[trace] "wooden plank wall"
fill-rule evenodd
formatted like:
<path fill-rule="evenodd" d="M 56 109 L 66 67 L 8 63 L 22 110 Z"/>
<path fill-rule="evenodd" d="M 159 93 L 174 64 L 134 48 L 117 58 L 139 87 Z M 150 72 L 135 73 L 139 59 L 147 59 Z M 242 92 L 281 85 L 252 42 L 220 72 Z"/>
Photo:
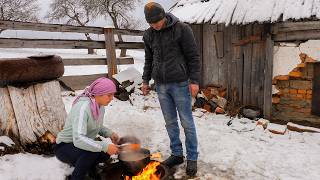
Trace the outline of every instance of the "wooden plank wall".
<path fill-rule="evenodd" d="M 192 31 L 193 29 L 194 36 L 196 40 L 197 45 L 199 54 L 200 54 L 200 62 L 201 72 L 200 76 L 203 77 L 204 73 L 203 75 L 203 38 L 202 40 L 203 32 L 203 26 L 201 25 L 191 25 Z M 204 85 L 203 84 L 203 80 L 201 77 L 200 82 L 200 86 Z"/>
<path fill-rule="evenodd" d="M 320 63 L 314 63 L 314 75 L 312 93 L 312 114 L 315 115 L 320 116 L 320 108 L 319 110 L 320 102 L 320 95 L 319 97 L 320 91 Z"/>
<path fill-rule="evenodd" d="M 215 41 L 215 32 L 217 32 L 217 25 L 203 25 L 203 59 L 202 61 L 203 65 L 203 69 L 202 86 L 205 87 L 210 84 L 214 83 L 215 84 L 219 84 L 219 79 L 218 75 L 219 75 L 218 61 L 216 55 L 217 55 L 217 51 Z"/>
<path fill-rule="evenodd" d="M 227 87 L 228 92 L 227 93 L 228 99 L 234 102 L 239 102 L 244 105 L 252 105 L 257 106 L 263 109 L 265 100 L 264 95 L 266 57 L 266 37 L 262 37 L 265 33 L 264 25 L 253 24 L 242 26 L 231 25 L 226 27 L 223 25 L 214 25 L 204 24 L 203 27 L 202 40 L 202 65 L 203 69 L 202 76 L 202 86 L 205 87 L 211 84 L 218 84 Z M 197 33 L 199 37 L 202 34 Z"/>

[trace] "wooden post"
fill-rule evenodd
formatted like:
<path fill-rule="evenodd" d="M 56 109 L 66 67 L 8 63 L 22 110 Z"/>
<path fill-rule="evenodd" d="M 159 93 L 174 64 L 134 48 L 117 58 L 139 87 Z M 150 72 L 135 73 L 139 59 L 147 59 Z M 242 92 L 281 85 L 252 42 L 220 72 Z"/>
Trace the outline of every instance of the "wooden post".
<path fill-rule="evenodd" d="M 266 64 L 264 74 L 265 78 L 264 87 L 264 115 L 266 119 L 271 119 L 272 101 L 272 87 L 273 69 L 273 60 L 274 52 L 273 50 L 274 46 L 274 42 L 271 38 L 271 35 L 269 34 L 266 40 Z"/>
<path fill-rule="evenodd" d="M 113 77 L 111 76 L 117 73 L 116 55 L 116 53 L 115 46 L 116 48 L 115 42 L 113 28 L 106 28 L 104 29 L 105 39 L 105 45 L 107 57 L 108 75 L 108 77 Z"/>

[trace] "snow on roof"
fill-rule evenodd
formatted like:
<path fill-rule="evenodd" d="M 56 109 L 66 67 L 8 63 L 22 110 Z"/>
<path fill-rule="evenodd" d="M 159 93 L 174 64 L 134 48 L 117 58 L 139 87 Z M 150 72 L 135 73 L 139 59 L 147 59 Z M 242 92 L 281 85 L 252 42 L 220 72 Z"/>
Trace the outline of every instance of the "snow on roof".
<path fill-rule="evenodd" d="M 180 0 L 171 10 L 171 12 L 178 17 L 181 21 L 193 24 L 211 23 L 212 24 L 222 23 L 229 24 L 246 24 L 256 22 L 272 22 L 285 21 L 291 19 L 298 20 L 308 18 L 315 18 L 320 19 L 320 0 Z"/>

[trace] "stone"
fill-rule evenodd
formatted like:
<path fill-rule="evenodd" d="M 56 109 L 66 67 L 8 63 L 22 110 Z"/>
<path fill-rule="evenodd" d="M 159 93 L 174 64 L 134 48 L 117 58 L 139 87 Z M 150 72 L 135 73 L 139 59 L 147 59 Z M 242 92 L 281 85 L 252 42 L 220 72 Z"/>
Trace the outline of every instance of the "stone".
<path fill-rule="evenodd" d="M 286 81 L 289 80 L 289 76 L 287 75 L 279 75 L 275 77 L 274 78 L 274 79 L 282 81 Z"/>
<path fill-rule="evenodd" d="M 217 96 L 218 97 L 213 97 L 212 100 L 214 102 L 220 107 L 223 109 L 225 109 L 225 108 L 227 104 L 227 100 L 225 98 Z"/>
<path fill-rule="evenodd" d="M 281 80 L 282 81 L 278 80 L 276 86 L 280 88 L 281 89 L 288 88 L 290 85 L 289 81 L 285 81 Z"/>
<path fill-rule="evenodd" d="M 223 109 L 219 107 L 217 107 L 215 111 L 216 114 L 224 114 L 225 113 L 224 109 Z"/>
<path fill-rule="evenodd" d="M 302 77 L 302 73 L 298 71 L 291 71 L 289 74 L 290 78 L 291 77 L 299 78 Z"/>
<path fill-rule="evenodd" d="M 299 56 L 302 63 L 304 63 L 307 56 L 308 55 L 304 53 L 300 53 Z"/>
<path fill-rule="evenodd" d="M 290 88 L 295 89 L 299 89 L 308 90 L 312 89 L 312 83 L 311 81 L 303 80 L 290 80 Z"/>
<path fill-rule="evenodd" d="M 307 94 L 307 90 L 298 89 L 298 94 Z"/>
<path fill-rule="evenodd" d="M 271 123 L 269 123 L 267 129 L 269 131 L 275 134 L 279 134 L 284 135 L 286 133 L 287 127 L 288 126 L 282 125 Z"/>
<path fill-rule="evenodd" d="M 275 104 L 279 104 L 280 102 L 280 98 L 278 97 L 272 97 L 272 103 Z"/>
<path fill-rule="evenodd" d="M 306 67 L 306 64 L 305 63 L 301 63 L 297 65 L 297 67 L 302 68 Z"/>
<path fill-rule="evenodd" d="M 289 92 L 291 94 L 297 94 L 297 90 L 295 89 L 290 89 Z"/>
<path fill-rule="evenodd" d="M 256 124 L 258 125 L 256 126 L 260 125 L 265 129 L 267 129 L 268 125 L 270 122 L 269 120 L 263 119 L 259 119 Z"/>

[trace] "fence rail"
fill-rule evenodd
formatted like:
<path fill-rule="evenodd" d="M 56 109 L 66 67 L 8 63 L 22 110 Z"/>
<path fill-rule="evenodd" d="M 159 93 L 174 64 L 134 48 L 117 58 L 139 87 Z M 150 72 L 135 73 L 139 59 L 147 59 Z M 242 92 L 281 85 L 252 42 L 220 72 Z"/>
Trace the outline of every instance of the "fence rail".
<path fill-rule="evenodd" d="M 88 48 L 95 49 L 105 49 L 105 41 L 99 41 L 77 40 L 55 39 L 38 39 L 6 38 L 0 38 L 0 48 L 43 48 L 64 49 L 90 49 Z M 141 42 L 115 42 L 115 48 L 118 49 L 143 49 L 145 45 Z"/>
<path fill-rule="evenodd" d="M 114 35 L 143 36 L 144 31 L 137 30 L 121 29 L 97 27 L 88 27 L 57 24 L 34 23 L 11 21 L 0 21 L 0 30 L 26 30 L 33 31 L 56 32 L 84 33 L 95 34 L 100 34 L 106 36 L 104 41 L 99 40 L 67 39 L 41 39 L 33 38 L 35 39 L 21 38 L 0 38 L 0 48 L 41 48 L 64 49 L 106 49 L 107 58 L 87 58 L 67 59 L 63 59 L 65 66 L 92 65 L 107 65 L 108 69 L 108 74 L 99 74 L 79 76 L 65 76 L 60 79 L 73 89 L 82 89 L 92 81 L 99 77 L 108 76 L 110 77 L 117 73 L 117 65 L 133 64 L 134 62 L 133 57 L 124 57 L 116 58 L 116 49 L 143 49 L 145 45 L 141 42 L 123 42 L 115 41 Z"/>
<path fill-rule="evenodd" d="M 21 30 L 41 31 L 52 32 L 64 32 L 83 33 L 100 34 L 104 34 L 104 30 L 105 28 L 100 27 L 80 26 L 76 26 L 60 24 L 55 24 L 35 23 L 22 22 L 14 21 L 0 21 L 0 29 Z M 123 29 L 114 29 L 114 33 L 117 34 L 123 35 L 138 36 L 142 36 L 144 32 L 144 31 L 137 30 Z"/>

